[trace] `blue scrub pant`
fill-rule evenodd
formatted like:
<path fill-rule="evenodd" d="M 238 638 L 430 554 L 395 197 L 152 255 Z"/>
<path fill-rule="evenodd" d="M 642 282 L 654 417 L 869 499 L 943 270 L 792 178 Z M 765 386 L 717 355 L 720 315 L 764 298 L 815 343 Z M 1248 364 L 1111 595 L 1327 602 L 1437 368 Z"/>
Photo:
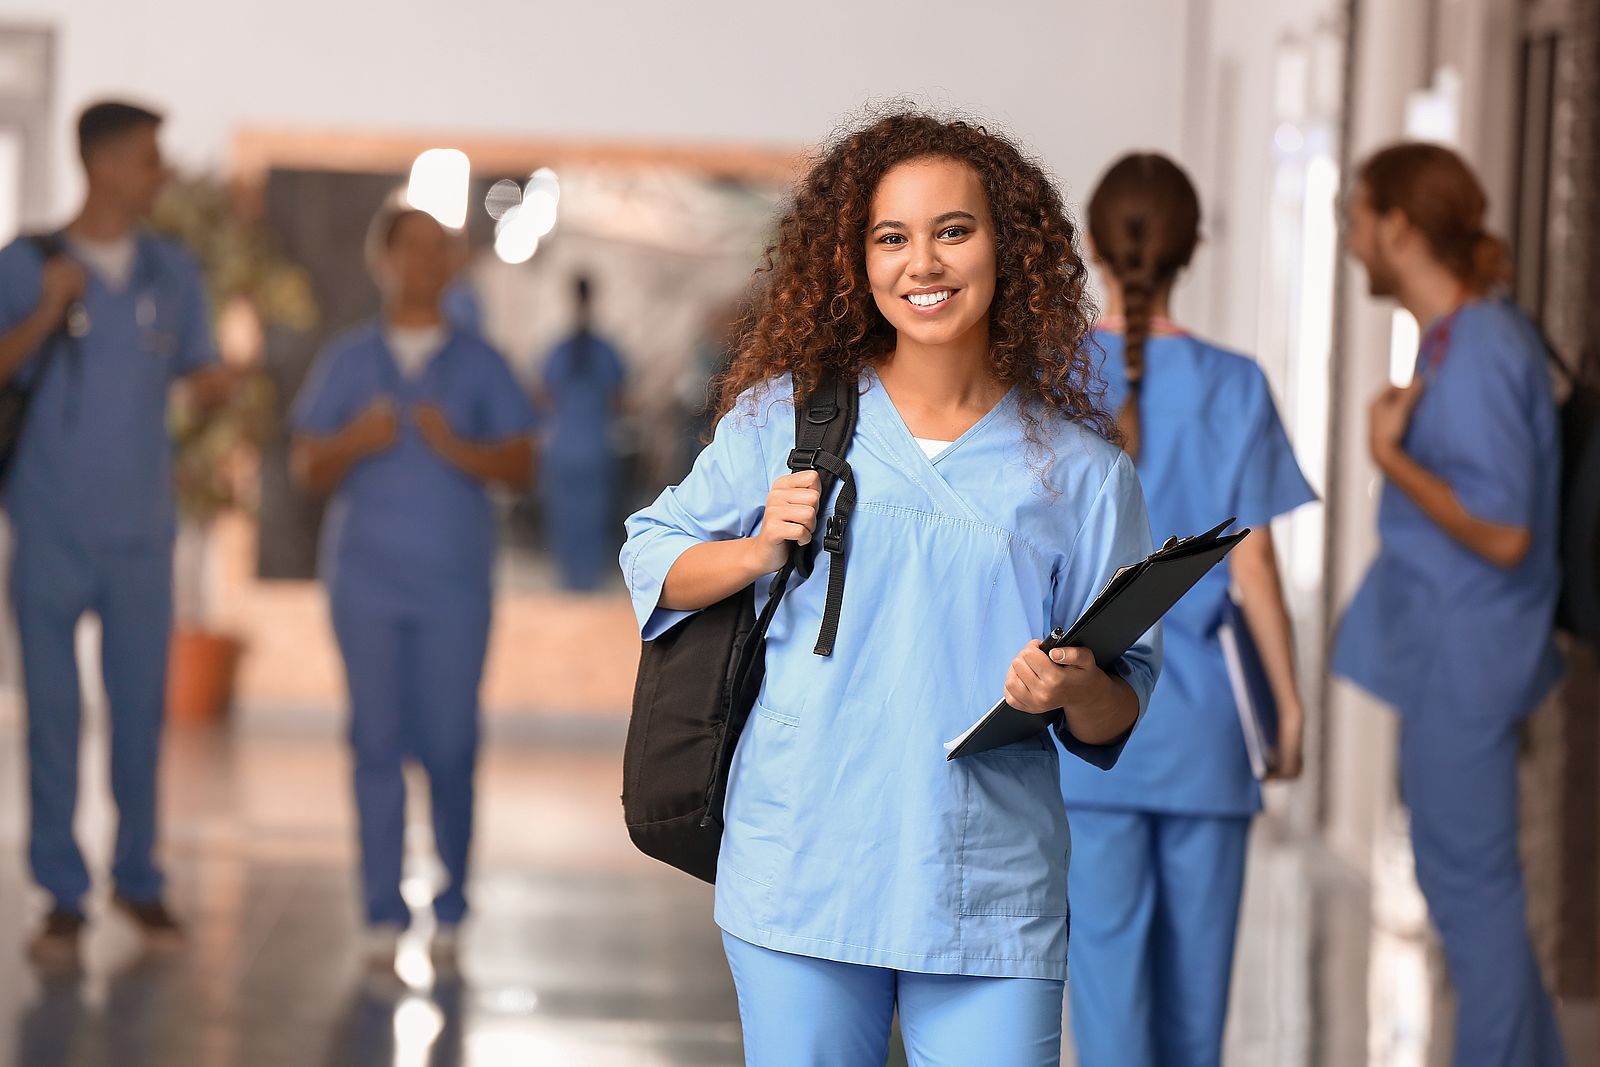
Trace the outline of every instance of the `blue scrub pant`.
<path fill-rule="evenodd" d="M 102 627 L 102 671 L 109 707 L 111 785 L 118 816 L 112 874 L 117 891 L 128 899 L 146 903 L 159 899 L 164 882 L 153 858 L 156 839 L 158 762 L 164 710 L 172 604 L 172 551 L 169 543 L 119 550 L 82 548 L 63 536 L 17 524 L 9 587 L 19 633 L 26 700 L 31 812 L 29 858 L 35 881 L 52 896 L 57 908 L 80 913 L 91 879 L 73 832 L 78 787 L 81 699 L 76 644 L 77 623 L 85 612 L 96 612 Z"/>
<path fill-rule="evenodd" d="M 1474 722 L 1468 715 L 1440 713 L 1446 709 L 1416 709 L 1400 717 L 1400 761 L 1402 794 L 1410 812 L 1416 874 L 1441 939 L 1458 1002 L 1453 1064 L 1460 1067 L 1557 1067 L 1565 1062 L 1554 1009 L 1545 991 L 1527 929 L 1526 902 L 1518 851 L 1517 762 L 1519 746 L 1517 721 Z"/>
<path fill-rule="evenodd" d="M 479 737 L 479 688 L 491 621 L 487 605 L 453 609 L 443 603 L 426 615 L 399 615 L 374 608 L 358 596 L 335 594 L 332 599 L 333 624 L 345 664 L 351 708 L 350 723 L 366 917 L 371 924 L 409 924 L 409 911 L 401 893 L 405 830 L 404 760 L 417 758 L 427 772 L 436 847 L 449 882 L 433 903 L 440 923 L 459 923 L 466 911 L 465 887 L 473 822 L 474 776 Z"/>
<path fill-rule="evenodd" d="M 892 1019 L 897 1011 L 910 1067 L 1059 1067 L 1063 986 L 1059 980 L 927 974 L 830 961 L 763 948 L 724 933 L 724 946 L 737 990 L 747 1066 L 752 1067 L 882 1067 L 886 1059 Z"/>
<path fill-rule="evenodd" d="M 543 512 L 547 538 L 565 589 L 582 592 L 596 591 L 604 578 L 615 572 L 615 561 L 621 538 L 613 511 L 615 500 L 616 462 L 599 442 L 593 453 L 573 456 L 546 454 L 541 484 Z"/>
<path fill-rule="evenodd" d="M 1250 818 L 1190 816 L 1074 807 L 1069 813 L 1072 847 L 1069 880 L 1072 921 L 1069 966 L 1070 1020 L 1080 1067 L 1216 1067 L 1220 1065 L 1236 932 L 1244 878 Z"/>

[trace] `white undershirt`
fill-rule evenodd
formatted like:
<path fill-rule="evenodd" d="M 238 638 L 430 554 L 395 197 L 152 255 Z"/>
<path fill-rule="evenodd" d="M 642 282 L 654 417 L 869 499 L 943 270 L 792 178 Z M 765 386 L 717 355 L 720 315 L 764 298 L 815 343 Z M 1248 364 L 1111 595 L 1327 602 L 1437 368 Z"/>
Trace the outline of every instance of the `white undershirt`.
<path fill-rule="evenodd" d="M 951 445 L 953 441 L 927 439 L 913 437 L 929 459 L 934 458 Z"/>
<path fill-rule="evenodd" d="M 125 288 L 131 278 L 136 252 L 134 236 L 130 234 L 113 241 L 93 241 L 73 236 L 68 238 L 68 244 L 73 254 L 87 265 L 111 288 L 119 291 Z"/>
<path fill-rule="evenodd" d="M 399 327 L 391 325 L 385 327 L 385 338 L 403 376 L 409 379 L 419 377 L 434 357 L 442 348 L 446 339 L 446 327 L 442 324 L 423 327 Z"/>

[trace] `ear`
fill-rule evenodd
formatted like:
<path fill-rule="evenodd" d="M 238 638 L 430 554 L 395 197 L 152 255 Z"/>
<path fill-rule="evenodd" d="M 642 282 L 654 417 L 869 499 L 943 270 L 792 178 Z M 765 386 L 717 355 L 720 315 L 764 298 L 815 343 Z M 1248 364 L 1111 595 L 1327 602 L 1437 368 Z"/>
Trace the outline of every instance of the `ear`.
<path fill-rule="evenodd" d="M 1393 208 L 1376 218 L 1375 234 L 1379 248 L 1385 253 L 1392 256 L 1409 248 L 1416 235 L 1414 228 L 1403 212 L 1397 208 Z"/>
<path fill-rule="evenodd" d="M 1082 231 L 1083 235 L 1084 250 L 1089 261 L 1097 267 L 1104 269 L 1105 265 L 1103 260 L 1099 253 L 1091 233 L 1086 228 Z"/>

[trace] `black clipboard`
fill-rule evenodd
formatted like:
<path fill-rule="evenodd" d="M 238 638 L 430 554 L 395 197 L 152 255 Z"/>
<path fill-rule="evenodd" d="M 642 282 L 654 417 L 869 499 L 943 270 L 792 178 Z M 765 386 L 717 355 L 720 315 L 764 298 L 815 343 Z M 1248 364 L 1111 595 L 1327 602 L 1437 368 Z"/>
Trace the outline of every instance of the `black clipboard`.
<path fill-rule="evenodd" d="M 1171 538 L 1158 550 L 1143 560 L 1120 570 L 1068 631 L 1055 630 L 1041 645 L 1046 652 L 1060 646 L 1088 648 L 1103 669 L 1114 663 L 1250 532 L 1248 528 L 1227 536 L 1223 533 L 1237 521 L 1231 518 L 1208 532 L 1183 539 Z M 1038 715 L 1013 708 L 1001 699 L 960 736 L 946 743 L 947 761 L 1012 744 L 1064 723 L 1062 711 Z"/>

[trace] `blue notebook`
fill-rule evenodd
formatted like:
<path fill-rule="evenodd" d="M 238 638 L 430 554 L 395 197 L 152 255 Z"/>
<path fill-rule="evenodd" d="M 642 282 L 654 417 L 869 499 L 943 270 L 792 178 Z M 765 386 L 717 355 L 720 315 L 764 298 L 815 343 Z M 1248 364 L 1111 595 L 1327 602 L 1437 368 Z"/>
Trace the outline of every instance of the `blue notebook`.
<path fill-rule="evenodd" d="M 1225 600 L 1222 620 L 1218 633 L 1252 771 L 1257 780 L 1265 779 L 1277 762 L 1279 717 L 1278 710 L 1259 652 L 1240 607 L 1230 594 Z"/>

